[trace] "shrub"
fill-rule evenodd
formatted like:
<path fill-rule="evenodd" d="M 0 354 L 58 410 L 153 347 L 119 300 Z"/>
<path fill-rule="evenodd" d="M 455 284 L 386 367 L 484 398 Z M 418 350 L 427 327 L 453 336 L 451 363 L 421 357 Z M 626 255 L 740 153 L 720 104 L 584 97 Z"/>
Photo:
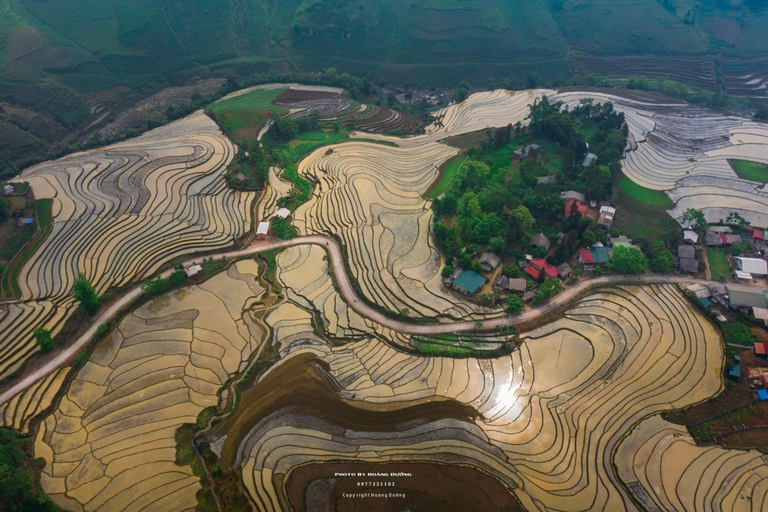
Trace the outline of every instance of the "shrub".
<path fill-rule="evenodd" d="M 94 315 L 99 311 L 101 304 L 101 300 L 97 295 L 94 288 L 88 279 L 81 273 L 75 281 L 73 287 L 72 293 L 74 298 L 79 302 L 81 307 L 90 315 Z"/>
<path fill-rule="evenodd" d="M 149 280 L 145 280 L 141 285 L 141 289 L 146 293 L 150 295 L 156 295 L 164 292 L 168 289 L 170 285 L 169 281 L 158 276 L 157 278 Z"/>
<path fill-rule="evenodd" d="M 169 279 L 171 286 L 178 286 L 184 282 L 187 276 L 184 271 L 175 271 L 170 275 Z"/>
<path fill-rule="evenodd" d="M 517 313 L 521 312 L 524 307 L 524 301 L 520 296 L 516 295 L 512 295 L 507 297 L 505 301 L 505 306 L 507 311 L 511 313 Z"/>
<path fill-rule="evenodd" d="M 443 269 L 441 273 L 442 277 L 447 278 L 451 276 L 454 272 L 455 271 L 454 267 L 450 265 L 446 265 Z"/>
<path fill-rule="evenodd" d="M 550 278 L 541 285 L 538 290 L 534 299 L 538 302 L 542 302 L 548 300 L 561 292 L 563 288 L 562 284 L 559 280 L 554 278 Z"/>
<path fill-rule="evenodd" d="M 40 327 L 35 330 L 34 333 L 35 338 L 38 345 L 42 351 L 47 353 L 52 351 L 55 347 L 55 343 L 53 339 L 49 330 Z"/>
<path fill-rule="evenodd" d="M 272 220 L 271 229 L 274 235 L 283 240 L 287 240 L 295 238 L 299 235 L 298 234 L 294 227 L 291 225 L 289 220 L 278 217 Z"/>

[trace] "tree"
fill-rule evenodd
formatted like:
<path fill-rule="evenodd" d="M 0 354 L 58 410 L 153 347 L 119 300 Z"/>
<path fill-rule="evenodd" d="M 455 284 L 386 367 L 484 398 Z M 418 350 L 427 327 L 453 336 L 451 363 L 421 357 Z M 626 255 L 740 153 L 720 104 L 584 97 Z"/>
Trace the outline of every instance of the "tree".
<path fill-rule="evenodd" d="M 79 302 L 81 307 L 85 310 L 87 314 L 92 315 L 96 314 L 99 310 L 101 305 L 101 301 L 92 285 L 85 275 L 80 273 L 74 283 L 72 293 L 74 298 Z"/>
<path fill-rule="evenodd" d="M 690 227 L 699 232 L 703 232 L 707 230 L 708 224 L 704 215 L 702 211 L 694 209 L 689 209 L 684 212 L 683 219 L 684 221 L 688 222 Z"/>
<path fill-rule="evenodd" d="M 169 280 L 172 286 L 177 286 L 183 283 L 187 277 L 186 273 L 182 270 L 177 270 L 170 275 Z"/>
<path fill-rule="evenodd" d="M 170 284 L 168 280 L 162 278 L 162 277 L 158 277 L 150 280 L 145 280 L 141 285 L 141 289 L 146 293 L 150 295 L 157 295 L 164 292 L 168 289 Z"/>
<path fill-rule="evenodd" d="M 535 300 L 538 302 L 542 302 L 548 300 L 561 292 L 563 288 L 562 284 L 559 279 L 554 278 L 550 278 L 543 283 L 539 288 L 536 293 Z"/>
<path fill-rule="evenodd" d="M 615 247 L 613 258 L 613 266 L 618 272 L 626 274 L 642 274 L 648 268 L 648 261 L 645 255 L 639 250 L 623 246 Z"/>
<path fill-rule="evenodd" d="M 55 343 L 53 339 L 49 330 L 40 327 L 35 330 L 34 333 L 35 338 L 38 345 L 42 351 L 47 353 L 52 351 L 55 347 Z"/>
<path fill-rule="evenodd" d="M 497 237 L 492 237 L 489 241 L 489 249 L 493 252 L 499 254 L 503 253 L 506 246 L 506 238 L 499 236 L 495 236 Z"/>
<path fill-rule="evenodd" d="M 513 313 L 517 313 L 521 312 L 524 307 L 524 301 L 520 296 L 516 295 L 511 295 L 505 299 L 505 307 L 508 312 Z"/>
<path fill-rule="evenodd" d="M 659 240 L 655 240 L 650 246 L 649 251 L 649 261 L 650 267 L 654 272 L 661 273 L 669 273 L 674 269 L 675 257 L 673 253 L 669 251 L 663 241 Z"/>
<path fill-rule="evenodd" d="M 526 206 L 520 205 L 513 210 L 512 215 L 518 223 L 519 226 L 524 230 L 528 229 L 532 226 L 535 221 L 534 217 Z"/>
<path fill-rule="evenodd" d="M 441 273 L 442 278 L 447 278 L 451 276 L 455 271 L 454 267 L 450 265 L 446 265 L 443 269 Z"/>
<path fill-rule="evenodd" d="M 754 115 L 754 119 L 761 120 L 768 120 L 768 104 L 761 104 L 757 109 Z"/>
<path fill-rule="evenodd" d="M 0 197 L 0 221 L 4 221 L 8 218 L 10 209 L 8 201 L 4 198 Z"/>

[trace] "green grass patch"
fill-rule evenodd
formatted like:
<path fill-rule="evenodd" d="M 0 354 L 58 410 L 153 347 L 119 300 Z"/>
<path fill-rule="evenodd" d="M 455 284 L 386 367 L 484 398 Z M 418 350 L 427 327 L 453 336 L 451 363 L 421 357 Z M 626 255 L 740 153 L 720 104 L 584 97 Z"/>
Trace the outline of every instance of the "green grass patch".
<path fill-rule="evenodd" d="M 33 255 L 42 244 L 50 233 L 52 228 L 52 199 L 36 200 L 37 208 L 37 218 L 40 228 L 37 235 L 5 270 L 5 271 L 0 277 L 0 296 L 6 299 L 21 298 L 21 292 L 18 283 L 18 275 L 21 269 L 29 258 Z M 32 231 L 30 230 L 28 235 L 24 235 L 28 237 L 32 236 Z M 16 252 L 22 248 L 17 247 Z"/>
<path fill-rule="evenodd" d="M 752 161 L 732 159 L 728 161 L 731 166 L 738 176 L 739 178 L 762 183 L 768 183 L 768 165 Z"/>
<path fill-rule="evenodd" d="M 760 340 L 748 325 L 742 322 L 733 322 L 731 323 L 727 323 L 721 326 L 726 343 L 730 343 L 745 346 L 751 346 Z"/>
<path fill-rule="evenodd" d="M 452 186 L 454 181 L 458 176 L 462 166 L 468 157 L 461 155 L 449 161 L 444 170 L 440 183 L 430 192 L 429 196 L 431 199 L 435 199 L 447 191 Z"/>
<path fill-rule="evenodd" d="M 239 142 L 246 140 L 253 140 L 257 138 L 259 132 L 272 114 L 282 115 L 289 112 L 284 108 L 271 103 L 286 89 L 275 89 L 273 90 L 258 90 L 230 99 L 209 104 L 206 108 L 218 121 L 229 135 Z"/>
<path fill-rule="evenodd" d="M 282 252 L 282 249 L 274 249 L 262 252 L 259 254 L 260 258 L 266 262 L 266 268 L 265 277 L 267 281 L 273 282 L 275 281 L 277 264 L 276 263 L 276 258 L 279 253 Z"/>
<path fill-rule="evenodd" d="M 273 101 L 283 93 L 286 89 L 257 90 L 229 99 L 209 104 L 206 108 L 211 112 L 215 113 L 232 112 L 237 112 L 253 110 L 272 111 L 279 113 L 287 113 L 286 109 L 273 104 Z"/>
<path fill-rule="evenodd" d="M 470 348 L 455 345 L 439 343 L 432 343 L 425 340 L 416 340 L 414 343 L 415 348 L 418 350 L 420 354 L 432 356 L 442 356 L 465 357 L 477 356 L 483 354 L 480 352 Z"/>
<path fill-rule="evenodd" d="M 632 181 L 630 178 L 623 174 L 617 181 L 616 184 L 625 197 L 629 197 L 637 201 L 651 205 L 658 206 L 665 208 L 671 208 L 675 205 L 664 192 L 650 189 L 641 186 Z"/>
<path fill-rule="evenodd" d="M 717 248 L 707 248 L 707 256 L 712 277 L 712 280 L 725 281 L 731 278 L 733 273 L 728 263 L 726 250 Z"/>

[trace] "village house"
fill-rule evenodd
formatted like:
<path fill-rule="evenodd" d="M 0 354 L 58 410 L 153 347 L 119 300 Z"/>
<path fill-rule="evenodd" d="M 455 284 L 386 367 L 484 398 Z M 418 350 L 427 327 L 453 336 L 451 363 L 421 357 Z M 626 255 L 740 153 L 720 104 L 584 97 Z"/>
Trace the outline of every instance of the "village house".
<path fill-rule="evenodd" d="M 521 160 L 528 158 L 528 157 L 542 152 L 543 150 L 540 145 L 535 144 L 531 144 L 521 148 L 515 150 L 513 154 L 513 158 Z"/>
<path fill-rule="evenodd" d="M 715 247 L 722 246 L 723 244 L 720 234 L 709 231 L 704 235 L 704 242 L 706 246 L 711 247 Z"/>
<path fill-rule="evenodd" d="M 586 248 L 580 248 L 579 253 L 578 260 L 583 270 L 590 271 L 594 270 L 595 266 L 595 262 L 590 250 Z"/>
<path fill-rule="evenodd" d="M 582 163 L 583 168 L 584 167 L 591 167 L 597 161 L 598 157 L 596 154 L 592 153 L 588 153 L 585 157 Z"/>
<path fill-rule="evenodd" d="M 684 243 L 691 245 L 695 245 L 699 239 L 699 235 L 695 231 L 691 230 L 683 230 L 683 239 Z"/>
<path fill-rule="evenodd" d="M 579 192 L 572 190 L 567 191 L 560 192 L 560 196 L 566 201 L 573 199 L 581 203 L 586 203 L 586 199 L 585 195 Z"/>
<path fill-rule="evenodd" d="M 533 236 L 530 241 L 529 246 L 538 246 L 543 247 L 548 251 L 551 245 L 551 241 L 547 237 L 541 233 Z"/>
<path fill-rule="evenodd" d="M 493 288 L 503 291 L 525 293 L 527 286 L 527 281 L 523 278 L 508 278 L 502 274 L 497 277 L 493 284 Z"/>
<path fill-rule="evenodd" d="M 283 207 L 283 208 L 278 209 L 276 213 L 275 212 L 274 217 L 285 219 L 289 217 L 290 217 L 291 213 L 288 209 Z"/>
<path fill-rule="evenodd" d="M 550 185 L 554 185 L 559 184 L 559 181 L 557 177 L 558 176 L 552 175 L 549 176 L 539 177 L 537 179 L 538 184 Z"/>
<path fill-rule="evenodd" d="M 682 272 L 695 273 L 699 271 L 699 263 L 696 257 L 695 247 L 689 245 L 680 245 L 678 248 L 678 267 Z"/>
<path fill-rule="evenodd" d="M 560 278 L 565 281 L 570 278 L 573 274 L 573 269 L 568 263 L 564 263 L 556 267 L 558 271 Z"/>
<path fill-rule="evenodd" d="M 525 272 L 533 278 L 535 279 L 539 279 L 543 270 L 547 278 L 557 277 L 559 274 L 558 269 L 552 265 L 547 263 L 543 258 L 535 258 L 530 261 L 528 266 L 525 268 Z"/>
<path fill-rule="evenodd" d="M 588 212 L 588 206 L 584 203 L 575 198 L 571 198 L 566 201 L 565 208 L 565 217 L 568 218 L 574 215 L 578 212 L 582 217 L 586 216 Z"/>
<path fill-rule="evenodd" d="M 614 220 L 616 212 L 616 208 L 609 206 L 601 206 L 599 212 L 598 222 L 598 226 L 607 231 L 610 231 L 613 225 Z"/>
<path fill-rule="evenodd" d="M 465 295 L 473 295 L 485 284 L 486 280 L 479 274 L 473 271 L 463 270 L 453 282 L 452 287 L 457 291 Z"/>
<path fill-rule="evenodd" d="M 484 252 L 480 257 L 478 261 L 482 269 L 486 272 L 494 272 L 501 262 L 501 258 L 495 254 L 491 252 Z"/>
<path fill-rule="evenodd" d="M 730 307 L 736 309 L 743 308 L 747 309 L 752 308 L 768 308 L 768 288 L 762 288 L 737 284 L 729 283 L 725 285 Z"/>
<path fill-rule="evenodd" d="M 270 229 L 270 223 L 265 221 L 266 222 L 260 222 L 257 227 L 256 236 L 257 239 L 264 239 L 268 238 Z"/>

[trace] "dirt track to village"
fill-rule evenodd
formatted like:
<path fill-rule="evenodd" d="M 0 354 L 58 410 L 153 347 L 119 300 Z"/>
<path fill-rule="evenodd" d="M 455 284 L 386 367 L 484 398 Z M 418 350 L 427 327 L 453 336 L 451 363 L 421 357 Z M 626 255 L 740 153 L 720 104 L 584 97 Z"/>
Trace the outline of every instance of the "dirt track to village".
<path fill-rule="evenodd" d="M 242 258 L 270 250 L 302 245 L 318 245 L 325 248 L 329 255 L 340 292 L 349 305 L 364 317 L 401 333 L 426 335 L 479 330 L 474 321 L 424 324 L 409 323 L 391 318 L 368 304 L 358 296 L 346 271 L 341 246 L 334 240 L 326 236 L 312 235 L 285 241 L 277 240 L 258 240 L 241 250 L 219 253 L 213 258 Z M 480 329 L 489 330 L 519 325 L 536 319 L 569 303 L 576 297 L 592 288 L 620 284 L 638 284 L 707 283 L 707 281 L 683 276 L 654 275 L 646 276 L 606 275 L 583 281 L 569 288 L 547 303 L 523 313 L 485 321 Z M 112 320 L 117 313 L 141 295 L 142 289 L 138 285 L 98 316 L 88 330 L 78 337 L 76 341 L 43 365 L 26 375 L 0 395 L 0 404 L 4 403 L 69 362 L 92 338 L 99 326 Z M 170 269 L 159 275 L 164 278 L 168 278 L 175 269 Z M 190 265 L 200 257 L 185 262 L 184 266 Z"/>

